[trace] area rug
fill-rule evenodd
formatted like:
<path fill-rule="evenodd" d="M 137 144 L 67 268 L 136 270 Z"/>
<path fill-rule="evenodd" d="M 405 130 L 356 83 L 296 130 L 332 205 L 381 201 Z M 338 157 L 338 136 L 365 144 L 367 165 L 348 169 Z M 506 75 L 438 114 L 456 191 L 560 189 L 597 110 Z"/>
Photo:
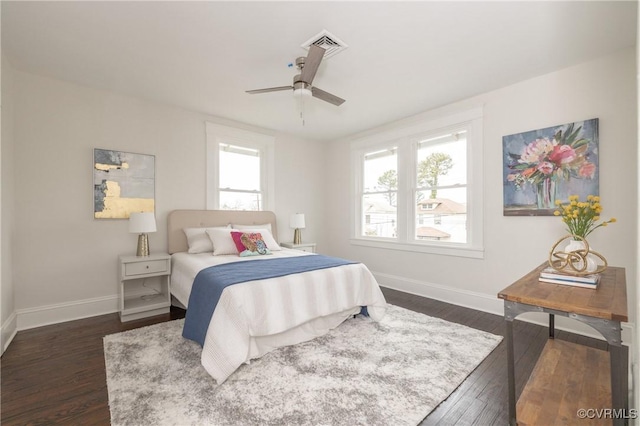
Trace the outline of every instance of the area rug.
<path fill-rule="evenodd" d="M 378 323 L 361 316 L 348 320 L 326 335 L 306 343 L 280 349 L 242 366 L 222 385 L 217 385 L 200 364 L 201 347 L 181 336 L 182 319 L 106 336 L 104 346 L 108 391 L 112 425 L 416 425 L 461 384 L 464 380 L 501 341 L 502 337 L 390 305 L 385 318 Z"/>

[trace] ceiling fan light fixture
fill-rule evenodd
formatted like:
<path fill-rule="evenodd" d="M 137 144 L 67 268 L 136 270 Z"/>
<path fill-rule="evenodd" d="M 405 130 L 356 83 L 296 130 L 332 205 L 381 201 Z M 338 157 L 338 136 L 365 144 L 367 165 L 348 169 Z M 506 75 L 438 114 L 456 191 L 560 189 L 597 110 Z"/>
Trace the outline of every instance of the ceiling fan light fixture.
<path fill-rule="evenodd" d="M 312 96 L 312 92 L 310 89 L 306 88 L 297 88 L 295 89 L 294 90 L 294 96 L 299 97 L 310 97 Z"/>
<path fill-rule="evenodd" d="M 299 104 L 304 104 L 303 99 L 314 97 L 337 106 L 340 106 L 345 100 L 311 85 L 322 60 L 325 50 L 324 48 L 314 44 L 309 47 L 309 54 L 305 57 L 296 58 L 296 64 L 300 73 L 294 76 L 292 86 L 284 86 L 253 90 L 247 91 L 247 93 L 254 94 L 265 93 L 293 89 L 294 98 L 299 100 Z"/>

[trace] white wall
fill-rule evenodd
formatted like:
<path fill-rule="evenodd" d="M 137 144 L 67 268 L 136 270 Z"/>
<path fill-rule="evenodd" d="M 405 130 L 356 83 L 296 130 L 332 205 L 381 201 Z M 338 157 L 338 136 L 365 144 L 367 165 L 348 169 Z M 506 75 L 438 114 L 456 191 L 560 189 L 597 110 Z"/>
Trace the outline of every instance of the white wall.
<path fill-rule="evenodd" d="M 324 233 L 324 222 L 326 218 L 325 200 L 323 196 L 326 178 L 326 150 L 323 144 L 316 142 L 302 141 L 290 135 L 280 134 L 277 139 L 276 158 L 276 198 L 275 202 L 278 219 L 278 229 L 281 242 L 292 242 L 294 230 L 290 228 L 290 215 L 297 212 L 305 214 L 305 229 L 301 230 L 302 242 L 316 242 L 318 251 L 325 252 L 327 244 L 326 237 Z"/>
<path fill-rule="evenodd" d="M 484 106 L 484 155 L 483 159 L 484 179 L 484 260 L 355 246 L 349 243 L 351 221 L 349 216 L 350 188 L 348 144 L 350 140 L 415 122 L 442 111 L 428 112 L 401 122 L 390 124 L 331 144 L 327 174 L 331 179 L 326 190 L 330 252 L 334 255 L 360 260 L 367 264 L 381 284 L 422 295 L 501 314 L 503 304 L 495 297 L 499 291 L 545 260 L 553 243 L 565 233 L 561 221 L 555 217 L 503 217 L 502 150 L 502 136 L 592 118 L 600 118 L 600 192 L 605 210 L 604 217 L 616 216 L 618 223 L 597 231 L 589 239 L 592 246 L 605 255 L 611 265 L 626 267 L 631 322 L 635 321 L 637 262 L 637 247 L 635 241 L 638 219 L 635 197 L 637 192 L 635 49 L 628 49 L 613 55 L 516 84 L 447 106 L 441 110 L 458 111 L 466 108 Z M 558 321 L 559 326 L 572 325 L 576 322 Z M 628 326 L 625 335 L 632 335 Z M 533 317 L 544 321 L 543 316 Z"/>
<path fill-rule="evenodd" d="M 137 236 L 127 233 L 127 220 L 94 220 L 92 178 L 93 147 L 156 155 L 156 213 L 159 231 L 149 235 L 151 252 L 166 250 L 166 216 L 172 209 L 205 209 L 205 120 L 265 132 L 269 132 L 221 119 L 38 76 L 14 70 L 15 196 L 15 240 L 13 246 L 13 268 L 19 329 L 86 316 L 117 311 L 117 255 L 135 253 Z M 323 209 L 323 199 L 313 195 L 323 192 L 322 167 L 325 155 L 320 144 L 276 133 L 275 159 L 276 163 L 275 187 L 279 234 L 282 241 L 292 240 L 287 218 L 295 211 L 308 213 L 305 239 L 321 241 L 319 216 Z"/>
<path fill-rule="evenodd" d="M 13 72 L 6 58 L 2 57 L 1 68 L 1 111 L 0 182 L 0 192 L 2 199 L 0 210 L 0 256 L 1 260 L 0 289 L 0 354 L 4 351 L 17 331 L 17 325 L 14 301 L 14 292 L 11 244 L 13 240 L 13 197 L 14 193 L 13 162 Z"/>

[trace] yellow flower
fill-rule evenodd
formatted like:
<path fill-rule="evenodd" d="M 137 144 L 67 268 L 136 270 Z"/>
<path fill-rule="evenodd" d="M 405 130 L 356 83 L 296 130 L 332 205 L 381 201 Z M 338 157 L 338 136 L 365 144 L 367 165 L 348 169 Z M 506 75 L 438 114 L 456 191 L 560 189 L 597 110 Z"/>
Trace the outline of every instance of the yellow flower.
<path fill-rule="evenodd" d="M 617 222 L 617 220 L 614 216 L 613 218 L 611 218 L 609 222 L 613 223 Z"/>
<path fill-rule="evenodd" d="M 615 218 L 599 223 L 596 222 L 601 221 L 601 213 L 603 208 L 600 202 L 600 197 L 591 194 L 586 197 L 586 201 L 580 201 L 579 195 L 570 195 L 566 204 L 556 201 L 557 210 L 552 213 L 556 216 L 560 216 L 570 234 L 584 238 L 599 227 L 606 226 L 610 223 L 616 222 Z"/>
<path fill-rule="evenodd" d="M 555 202 L 555 206 L 556 205 L 558 206 L 562 204 L 562 201 L 560 200 L 556 200 Z"/>

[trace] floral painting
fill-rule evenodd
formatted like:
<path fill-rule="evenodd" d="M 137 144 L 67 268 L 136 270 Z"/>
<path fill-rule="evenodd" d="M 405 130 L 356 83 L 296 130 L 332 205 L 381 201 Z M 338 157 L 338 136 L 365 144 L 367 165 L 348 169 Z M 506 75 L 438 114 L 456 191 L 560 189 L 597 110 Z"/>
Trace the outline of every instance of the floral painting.
<path fill-rule="evenodd" d="M 570 195 L 577 195 L 583 198 L 590 194 L 599 195 L 598 128 L 598 118 L 505 136 L 503 138 L 503 162 L 504 216 L 536 215 L 553 215 L 556 199 L 566 203 Z"/>

